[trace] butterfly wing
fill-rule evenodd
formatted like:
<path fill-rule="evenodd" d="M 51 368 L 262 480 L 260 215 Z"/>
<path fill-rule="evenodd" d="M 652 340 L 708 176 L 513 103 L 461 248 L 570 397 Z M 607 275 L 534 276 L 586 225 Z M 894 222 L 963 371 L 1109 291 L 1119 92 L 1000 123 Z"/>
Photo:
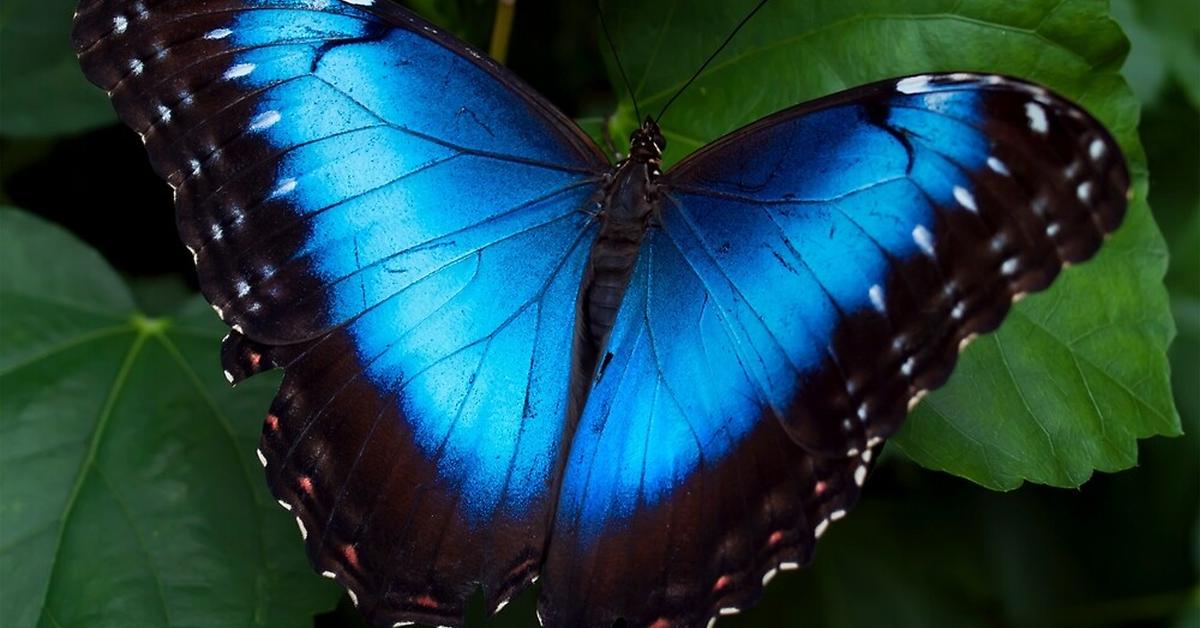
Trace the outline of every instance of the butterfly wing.
<path fill-rule="evenodd" d="M 946 381 L 964 340 L 997 327 L 1016 297 L 1046 287 L 1065 264 L 1089 258 L 1124 216 L 1129 180 L 1121 154 L 1109 134 L 1088 114 L 1037 86 L 995 76 L 929 75 L 874 84 L 782 112 L 716 142 L 668 172 L 661 225 L 649 233 L 607 349 L 612 355 L 588 400 L 570 451 L 546 571 L 541 611 L 551 625 L 603 626 L 623 615 L 635 626 L 697 625 L 752 602 L 776 572 L 807 561 L 816 537 L 852 505 L 878 448 L 899 426 L 915 398 Z"/>
<path fill-rule="evenodd" d="M 551 488 L 560 460 L 576 291 L 595 227 L 583 209 L 608 163 L 577 128 L 500 67 L 390 3 L 301 0 L 216 0 L 203 3 L 84 0 L 77 14 L 74 41 L 87 76 L 109 92 L 122 119 L 142 135 L 154 167 L 175 189 L 180 233 L 196 259 L 203 293 L 233 330 L 222 351 L 230 381 L 281 365 L 286 378 L 265 422 L 261 453 L 272 491 L 297 518 L 315 568 L 345 585 L 368 616 L 383 625 L 412 620 L 460 624 L 465 598 L 482 582 L 492 609 L 537 575 L 551 511 Z"/>

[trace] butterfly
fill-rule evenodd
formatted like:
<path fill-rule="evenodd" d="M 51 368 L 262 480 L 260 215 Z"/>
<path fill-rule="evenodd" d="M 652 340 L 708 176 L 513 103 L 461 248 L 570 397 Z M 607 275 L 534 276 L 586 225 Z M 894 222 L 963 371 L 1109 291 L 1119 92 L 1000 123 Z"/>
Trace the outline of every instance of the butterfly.
<path fill-rule="evenodd" d="M 86 76 L 109 93 L 121 119 L 142 136 L 155 169 L 174 189 L 181 237 L 194 256 L 203 294 L 231 329 L 220 350 L 230 383 L 276 367 L 286 375 L 265 419 L 259 453 L 273 495 L 294 515 L 315 570 L 343 585 L 362 613 L 377 625 L 462 624 L 465 600 L 481 586 L 491 613 L 542 576 L 538 620 L 545 626 L 699 626 L 752 604 L 775 574 L 808 563 L 817 538 L 852 507 L 880 449 L 921 395 L 945 382 L 964 343 L 998 326 L 1015 299 L 1048 286 L 1065 264 L 1089 259 L 1123 219 L 1130 179 L 1117 143 L 1091 115 L 1040 86 L 1012 78 L 968 73 L 916 75 L 870 84 L 778 112 L 702 148 L 664 173 L 662 130 L 650 117 L 632 135 L 629 156 L 615 165 L 577 126 L 505 68 L 387 0 L 210 0 L 206 2 L 82 0 L 72 38 Z"/>

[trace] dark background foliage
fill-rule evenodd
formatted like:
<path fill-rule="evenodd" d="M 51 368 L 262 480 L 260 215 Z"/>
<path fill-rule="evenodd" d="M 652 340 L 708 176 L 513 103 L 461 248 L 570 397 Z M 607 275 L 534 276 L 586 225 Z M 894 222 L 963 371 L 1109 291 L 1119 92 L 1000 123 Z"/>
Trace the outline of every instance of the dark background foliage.
<path fill-rule="evenodd" d="M 778 578 L 755 611 L 720 623 L 732 626 L 1200 626 L 1200 455 L 1200 40 L 1200 8 L 1190 0 L 1115 0 L 1111 9 L 1133 44 L 1122 72 L 1143 105 L 1139 133 L 1149 166 L 1149 202 L 1172 255 L 1166 281 L 1178 334 L 1170 351 L 1175 397 L 1185 436 L 1141 441 L 1137 467 L 1117 474 L 1098 474 L 1077 490 L 1025 484 L 1019 491 L 995 492 L 947 474 L 925 470 L 902 455 L 889 455 L 869 482 L 862 505 L 823 539 L 813 568 Z M 182 376 L 204 379 L 188 392 L 196 404 L 220 407 L 231 434 L 245 435 L 238 457 L 252 463 L 249 447 L 270 394 L 271 381 L 230 396 L 210 383 L 220 331 L 193 296 L 196 286 L 190 259 L 176 237 L 169 190 L 150 170 L 138 136 L 117 124 L 101 92 L 82 82 L 65 39 L 70 3 L 14 0 L 0 12 L 0 204 L 19 207 L 61 227 L 96 250 L 121 276 L 77 277 L 63 284 L 66 297 L 87 304 L 90 293 L 80 285 L 126 280 L 135 303 L 110 303 L 116 313 L 141 311 L 126 332 L 145 348 L 128 376 L 148 378 L 140 392 Z M 610 123 L 619 147 L 633 117 L 622 90 L 613 88 L 611 60 L 603 50 L 591 2 L 518 2 L 509 62 L 515 71 L 569 114 L 596 130 Z M 316 626 L 358 626 L 357 614 L 337 589 L 306 572 L 291 523 L 268 499 L 251 533 L 263 536 L 258 551 L 284 558 L 263 558 L 258 580 L 235 584 L 304 602 L 276 604 L 254 616 L 254 625 L 301 625 L 316 611 Z M 13 448 L 15 428 L 0 419 L 0 463 L 0 625 L 71 625 L 14 598 L 28 563 L 45 557 L 13 550 L 26 542 L 10 522 L 19 520 L 20 469 L 31 468 Z M 486 47 L 495 4 L 489 0 L 419 0 L 413 7 L 475 44 Z M 50 235 L 36 247 L 0 251 L 0 280 L 42 282 L 30 260 L 72 246 L 67 235 Z M 28 388 L 55 375 L 24 376 L 0 359 L 0 414 L 19 406 Z M 496 618 L 488 618 L 478 601 L 469 614 L 470 625 L 530 626 L 534 592 L 528 592 Z M 122 583 L 89 588 L 59 579 L 51 585 L 44 604 L 63 606 L 62 597 L 120 596 Z M 105 539 L 83 537 L 74 550 L 63 537 L 46 549 L 67 562 Z M 637 55 L 622 47 L 622 36 L 639 28 L 637 20 L 620 13 L 614 20 L 619 53 Z M 152 397 L 112 412 L 144 417 L 159 407 Z M 52 368 L 87 368 L 89 355 L 79 355 Z M 0 316 L 11 317 L 21 305 L 11 295 L 0 306 Z M 149 553 L 174 542 L 168 538 L 140 539 Z M 204 625 L 232 625 L 201 609 L 196 615 Z M 26 222 L 3 221 L 0 227 L 25 234 Z M 212 371 L 189 374 L 186 363 L 206 365 Z M 154 328 L 158 316 L 169 316 L 172 328 Z M 104 266 L 99 258 L 64 270 Z M 175 615 L 161 624 L 188 623 Z M 211 463 L 229 462 L 214 452 Z"/>

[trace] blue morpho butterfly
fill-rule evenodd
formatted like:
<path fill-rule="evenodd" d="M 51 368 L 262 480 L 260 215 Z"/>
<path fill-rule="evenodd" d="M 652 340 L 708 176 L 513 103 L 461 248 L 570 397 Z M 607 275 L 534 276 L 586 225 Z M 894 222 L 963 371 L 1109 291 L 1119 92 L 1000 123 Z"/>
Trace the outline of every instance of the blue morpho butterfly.
<path fill-rule="evenodd" d="M 776 572 L 807 563 L 817 537 L 852 506 L 878 449 L 923 392 L 944 383 L 965 340 L 997 327 L 1015 298 L 1046 287 L 1064 265 L 1090 257 L 1125 214 L 1129 178 L 1117 144 L 1093 117 L 1039 86 L 989 74 L 930 74 L 875 83 L 782 111 L 709 144 L 665 173 L 659 171 L 663 137 L 650 118 L 633 134 L 629 158 L 614 166 L 583 132 L 507 70 L 387 0 L 208 0 L 204 2 L 83 0 L 73 38 L 88 78 L 109 92 L 123 120 L 142 135 L 155 168 L 175 189 L 179 230 L 195 258 L 203 292 L 231 329 L 221 355 L 231 382 L 279 366 L 286 377 L 264 423 L 260 453 L 273 494 L 295 515 L 316 570 L 344 585 L 365 615 L 380 626 L 462 623 L 465 600 L 481 585 L 490 612 L 544 574 L 538 617 L 546 626 L 698 626 L 752 603 Z"/>

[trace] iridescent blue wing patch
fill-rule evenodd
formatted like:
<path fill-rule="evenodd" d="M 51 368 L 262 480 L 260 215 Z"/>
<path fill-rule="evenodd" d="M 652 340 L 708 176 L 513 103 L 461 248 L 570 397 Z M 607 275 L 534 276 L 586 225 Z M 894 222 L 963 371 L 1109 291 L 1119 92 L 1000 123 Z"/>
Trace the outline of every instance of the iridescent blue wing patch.
<path fill-rule="evenodd" d="M 74 42 L 88 77 L 109 92 L 120 115 L 144 139 L 154 167 L 175 189 L 180 233 L 195 257 L 203 292 L 232 330 L 222 353 L 231 382 L 275 365 L 285 367 L 285 380 L 264 425 L 261 453 L 272 491 L 296 517 L 316 568 L 346 586 L 365 613 L 381 626 L 403 621 L 460 623 L 466 598 L 482 583 L 489 608 L 496 608 L 538 574 L 561 455 L 575 298 L 594 227 L 584 209 L 608 163 L 576 127 L 502 68 L 403 10 L 386 3 L 309 0 L 220 0 L 188 3 L 85 0 L 76 17 Z"/>
<path fill-rule="evenodd" d="M 776 114 L 713 143 L 666 173 L 661 223 L 647 235 L 600 372 L 571 444 L 547 566 L 541 613 L 553 625 L 602 626 L 621 616 L 638 626 L 697 626 L 752 603 L 777 572 L 807 562 L 816 538 L 853 504 L 881 444 L 897 430 L 912 402 L 947 379 L 963 342 L 997 327 L 1015 298 L 1046 287 L 1065 264 L 1090 258 L 1124 215 L 1130 179 L 1113 138 L 1086 112 L 1037 86 L 1001 77 L 960 74 L 919 76 L 862 87 Z"/>

